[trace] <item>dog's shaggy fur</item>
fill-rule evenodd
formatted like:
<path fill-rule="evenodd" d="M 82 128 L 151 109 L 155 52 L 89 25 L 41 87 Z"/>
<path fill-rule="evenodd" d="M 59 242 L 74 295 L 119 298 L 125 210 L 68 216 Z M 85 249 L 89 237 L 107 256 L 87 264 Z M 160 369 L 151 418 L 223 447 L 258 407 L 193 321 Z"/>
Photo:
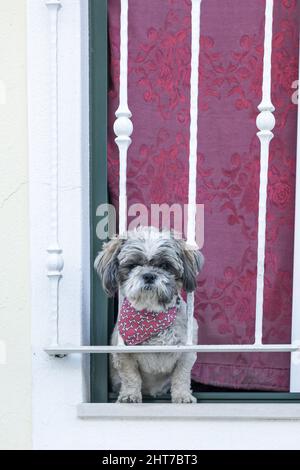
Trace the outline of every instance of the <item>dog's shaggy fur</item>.
<path fill-rule="evenodd" d="M 152 227 L 138 229 L 128 233 L 126 238 L 122 239 L 116 237 L 106 244 L 95 260 L 95 267 L 102 281 L 104 289 L 108 295 L 113 296 L 120 286 L 122 295 L 127 298 L 136 310 L 146 309 L 155 312 L 163 311 L 177 304 L 177 313 L 175 322 L 169 327 L 144 343 L 150 345 L 186 345 L 187 333 L 187 324 L 186 305 L 180 294 L 182 288 L 191 293 L 196 288 L 196 277 L 203 264 L 203 257 L 201 253 L 188 247 L 185 241 L 175 238 L 173 234 L 167 231 L 159 231 Z M 161 353 L 113 354 L 111 362 L 111 379 L 114 390 L 119 390 L 118 402 L 142 402 L 142 393 L 156 396 L 164 393 L 171 389 L 172 401 L 176 403 L 191 403 L 196 402 L 190 391 L 191 371 L 196 359 L 196 353 Z M 116 345 L 118 340 L 117 324 L 112 335 L 111 344 Z M 197 323 L 194 318 L 194 335 L 193 342 L 197 344 Z"/>

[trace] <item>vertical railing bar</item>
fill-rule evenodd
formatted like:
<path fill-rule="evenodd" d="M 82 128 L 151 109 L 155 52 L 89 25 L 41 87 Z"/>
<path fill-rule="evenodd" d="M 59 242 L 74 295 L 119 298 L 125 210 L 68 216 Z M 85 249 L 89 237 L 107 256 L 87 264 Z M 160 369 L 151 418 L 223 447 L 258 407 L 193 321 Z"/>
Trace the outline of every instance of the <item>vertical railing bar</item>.
<path fill-rule="evenodd" d="M 133 129 L 132 123 L 130 119 L 132 116 L 128 106 L 128 0 L 121 0 L 120 29 L 120 72 L 119 95 L 119 106 L 115 114 L 117 118 L 114 124 L 114 131 L 117 136 L 115 140 L 119 150 L 119 236 L 124 238 L 127 228 L 127 191 L 126 187 L 127 177 L 127 155 L 128 149 L 131 143 L 131 136 Z M 122 303 L 122 295 L 119 289 L 119 310 Z M 124 344 L 122 337 L 118 334 L 118 344 Z"/>
<path fill-rule="evenodd" d="M 262 344 L 263 326 L 263 311 L 265 256 L 266 234 L 267 189 L 268 179 L 269 146 L 273 136 L 272 130 L 275 125 L 275 119 L 272 113 L 275 109 L 271 101 L 271 67 L 272 45 L 273 2 L 273 0 L 266 0 L 265 17 L 265 27 L 264 50 L 263 71 L 262 100 L 258 108 L 260 112 L 257 118 L 257 126 L 259 130 L 257 134 L 260 141 L 260 179 L 259 198 L 258 221 L 258 238 L 257 261 L 256 309 L 255 328 L 255 344 Z"/>
<path fill-rule="evenodd" d="M 59 245 L 58 236 L 58 162 L 59 158 L 58 141 L 58 12 L 61 7 L 61 2 L 58 0 L 48 0 L 45 2 L 49 12 L 50 28 L 50 96 L 51 118 L 50 169 L 50 240 L 47 250 L 48 254 L 47 263 L 47 273 L 50 283 L 50 341 L 53 346 L 59 344 L 59 283 L 62 276 L 62 272 L 64 263 L 63 261 L 62 250 Z"/>
<path fill-rule="evenodd" d="M 297 141 L 296 173 L 296 177 L 295 186 L 296 190 L 295 199 L 295 214 L 294 237 L 294 256 L 293 279 L 293 290 L 292 311 L 291 344 L 300 346 L 300 290 L 299 286 L 300 280 L 300 112 L 299 101 L 298 103 Z M 291 353 L 290 376 L 290 392 L 300 392 L 300 353 L 299 350 Z M 299 65 L 298 86 L 300 82 L 300 42 L 299 45 Z"/>
<path fill-rule="evenodd" d="M 114 131 L 117 136 L 115 140 L 119 149 L 119 165 L 120 169 L 119 184 L 119 235 L 121 236 L 125 234 L 127 229 L 127 191 L 126 187 L 127 175 L 127 152 L 131 142 L 130 134 L 131 136 L 133 129 L 132 123 L 130 119 L 132 115 L 128 107 L 128 21 L 128 0 L 121 0 L 120 33 L 120 73 L 119 96 L 119 106 L 115 114 L 117 118 L 114 124 Z"/>
<path fill-rule="evenodd" d="M 190 91 L 190 126 L 189 159 L 189 179 L 188 202 L 187 238 L 188 244 L 193 248 L 197 247 L 195 239 L 196 237 L 196 202 L 197 180 L 197 155 L 198 121 L 198 96 L 199 74 L 200 33 L 200 20 L 201 0 L 192 0 L 191 19 L 191 68 Z M 187 293 L 187 317 L 188 321 L 187 328 L 187 345 L 192 344 L 193 340 L 194 295 L 195 293 Z"/>

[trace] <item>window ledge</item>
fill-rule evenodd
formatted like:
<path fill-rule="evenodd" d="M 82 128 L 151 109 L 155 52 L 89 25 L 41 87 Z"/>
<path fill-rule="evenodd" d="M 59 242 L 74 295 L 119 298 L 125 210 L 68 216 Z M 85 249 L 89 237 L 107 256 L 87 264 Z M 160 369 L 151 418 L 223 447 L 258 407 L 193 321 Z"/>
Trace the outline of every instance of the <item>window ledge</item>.
<path fill-rule="evenodd" d="M 126 418 L 177 419 L 226 420 L 300 420 L 300 404 L 282 403 L 271 404 L 261 403 L 254 404 L 252 403 L 236 403 L 232 404 L 220 403 L 204 404 L 206 403 L 190 404 L 169 404 L 159 403 L 127 404 L 105 403 L 80 403 L 77 409 L 78 417 L 83 419 L 96 418 Z"/>

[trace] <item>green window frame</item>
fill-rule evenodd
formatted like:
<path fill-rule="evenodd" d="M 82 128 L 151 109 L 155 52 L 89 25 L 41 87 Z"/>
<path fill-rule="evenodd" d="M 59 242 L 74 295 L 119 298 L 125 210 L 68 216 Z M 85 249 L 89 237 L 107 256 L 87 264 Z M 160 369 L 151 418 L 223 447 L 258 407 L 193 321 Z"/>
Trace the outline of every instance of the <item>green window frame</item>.
<path fill-rule="evenodd" d="M 96 211 L 99 204 L 106 203 L 108 199 L 107 182 L 107 106 L 108 72 L 107 62 L 108 58 L 107 48 L 108 44 L 107 37 L 107 1 L 89 0 L 89 51 L 90 73 L 90 183 L 90 225 L 91 229 L 90 238 L 90 251 L 91 255 L 90 264 L 91 268 L 90 275 L 90 283 L 91 289 L 90 296 L 91 302 L 90 306 L 91 318 L 90 332 L 91 340 L 91 345 L 107 344 L 108 336 L 108 319 L 109 301 L 100 286 L 99 281 L 93 268 L 93 262 L 97 254 L 101 249 L 101 243 L 96 234 Z M 108 402 L 108 358 L 106 354 L 92 354 L 90 366 L 91 380 L 91 402 Z M 102 379 L 97 380 L 98 376 Z"/>
<path fill-rule="evenodd" d="M 97 219 L 96 214 L 97 207 L 101 204 L 108 202 L 107 178 L 107 103 L 108 81 L 108 43 L 107 20 L 107 0 L 89 0 L 89 29 L 90 33 L 89 48 L 90 72 L 90 225 L 91 229 L 90 236 L 90 250 L 91 256 L 90 260 L 91 310 L 91 345 L 107 345 L 113 326 L 114 301 L 107 298 L 101 287 L 93 268 L 93 263 L 97 254 L 101 249 L 101 243 L 96 234 Z M 199 392 L 194 394 L 199 402 L 264 402 L 270 402 L 291 403 L 300 402 L 300 393 L 280 392 Z M 108 362 L 108 354 L 91 354 L 91 403 L 104 403 L 116 400 L 116 394 L 109 393 Z M 170 397 L 166 396 L 154 401 L 168 402 Z M 148 397 L 144 397 L 145 402 L 154 400 Z"/>

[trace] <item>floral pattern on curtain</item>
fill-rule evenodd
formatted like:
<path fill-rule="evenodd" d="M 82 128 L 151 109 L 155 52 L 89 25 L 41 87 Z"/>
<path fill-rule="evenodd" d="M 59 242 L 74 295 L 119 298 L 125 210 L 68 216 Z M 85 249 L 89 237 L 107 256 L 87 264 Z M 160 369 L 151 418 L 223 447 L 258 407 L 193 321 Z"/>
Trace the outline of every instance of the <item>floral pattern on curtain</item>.
<path fill-rule="evenodd" d="M 199 90 L 197 202 L 205 204 L 205 240 L 203 250 L 206 260 L 205 267 L 199 279 L 196 295 L 195 313 L 199 326 L 199 344 L 249 343 L 254 340 L 256 284 L 258 198 L 259 189 L 260 149 L 256 126 L 257 108 L 261 100 L 265 0 L 202 0 L 201 15 Z M 136 203 L 152 204 L 173 203 L 186 204 L 188 196 L 189 123 L 190 118 L 191 0 L 129 0 L 129 45 L 128 98 L 134 130 L 128 154 L 127 188 L 129 205 Z M 264 295 L 264 343 L 290 343 L 292 291 L 294 207 L 297 107 L 292 101 L 293 85 L 298 75 L 299 4 L 296 0 L 274 0 L 272 69 L 272 99 L 275 109 L 276 126 L 270 148 L 267 216 L 265 290 Z M 193 379 L 204 384 L 242 389 L 287 391 L 289 387 L 289 353 L 206 353 L 199 355 L 193 371 Z M 110 85 L 109 90 L 108 174 L 110 198 L 118 207 L 118 152 L 112 128 L 118 103 L 119 61 L 119 26 L 120 0 L 109 0 Z"/>

